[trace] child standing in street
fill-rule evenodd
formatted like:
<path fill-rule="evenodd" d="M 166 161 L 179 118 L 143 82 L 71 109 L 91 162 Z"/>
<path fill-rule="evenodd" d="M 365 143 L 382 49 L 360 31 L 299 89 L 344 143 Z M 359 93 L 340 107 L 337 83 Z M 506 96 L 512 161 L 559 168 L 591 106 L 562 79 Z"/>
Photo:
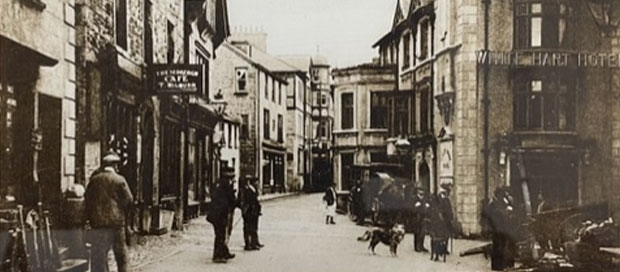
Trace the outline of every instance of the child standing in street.
<path fill-rule="evenodd" d="M 328 188 L 325 193 L 323 200 L 326 205 L 326 224 L 335 224 L 334 218 L 335 216 L 336 210 L 337 196 L 335 188 L 335 183 L 332 183 Z"/>

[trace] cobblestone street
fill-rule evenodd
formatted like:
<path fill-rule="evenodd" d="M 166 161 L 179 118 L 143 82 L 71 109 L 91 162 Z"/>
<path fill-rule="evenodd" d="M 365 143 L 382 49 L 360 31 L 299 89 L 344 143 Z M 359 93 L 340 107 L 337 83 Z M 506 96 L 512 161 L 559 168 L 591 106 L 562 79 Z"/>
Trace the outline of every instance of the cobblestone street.
<path fill-rule="evenodd" d="M 202 217 L 194 220 L 180 236 L 183 242 L 179 245 L 171 245 L 165 257 L 146 265 L 139 266 L 139 271 L 246 271 L 430 271 L 490 271 L 488 263 L 482 256 L 461 257 L 450 255 L 446 263 L 429 261 L 429 254 L 414 253 L 411 234 L 407 235 L 399 248 L 399 256 L 395 258 L 390 256 L 387 246 L 381 245 L 377 246 L 377 255 L 373 256 L 368 252 L 366 243 L 359 242 L 355 239 L 364 232 L 365 228 L 355 225 L 344 216 L 337 216 L 337 225 L 324 225 L 320 194 L 296 196 L 264 203 L 264 215 L 261 219 L 259 235 L 266 246 L 261 251 L 243 251 L 242 224 L 237 210 L 230 246 L 231 251 L 238 256 L 225 264 L 214 264 L 211 260 L 213 245 L 213 235 L 211 227 Z M 475 241 L 457 240 L 454 244 L 454 253 L 481 244 Z M 142 254 L 137 251 L 132 254 Z"/>

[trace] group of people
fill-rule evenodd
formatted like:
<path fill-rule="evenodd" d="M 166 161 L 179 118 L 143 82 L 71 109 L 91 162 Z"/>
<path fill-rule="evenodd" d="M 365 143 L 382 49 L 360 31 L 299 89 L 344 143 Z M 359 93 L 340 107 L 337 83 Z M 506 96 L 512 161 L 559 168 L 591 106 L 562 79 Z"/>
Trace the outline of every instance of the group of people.
<path fill-rule="evenodd" d="M 258 235 L 258 223 L 261 212 L 261 205 L 258 200 L 258 192 L 256 186 L 256 178 L 247 175 L 243 180 L 240 192 L 236 198 L 233 183 L 234 174 L 225 172 L 220 182 L 216 183 L 212 190 L 212 200 L 208 210 L 207 221 L 213 225 L 215 235 L 213 257 L 213 262 L 218 263 L 225 263 L 236 256 L 229 251 L 227 244 L 233 227 L 232 217 L 233 217 L 235 208 L 240 208 L 242 212 L 243 224 L 244 250 L 260 250 L 264 245 L 259 242 Z"/>
<path fill-rule="evenodd" d="M 378 189 L 376 194 L 369 192 L 373 190 L 372 184 L 364 184 L 360 181 L 357 181 L 355 186 L 351 190 L 352 212 L 355 216 L 358 224 L 363 224 L 370 211 L 371 196 L 376 195 L 375 198 L 379 199 L 384 192 L 388 191 L 390 187 L 398 192 L 391 193 L 392 197 L 387 197 L 381 207 L 386 216 L 384 216 L 384 225 L 389 228 L 398 223 L 405 223 L 411 227 L 413 231 L 414 237 L 413 245 L 416 252 L 428 252 L 428 249 L 424 247 L 425 236 L 430 235 L 432 241 L 438 241 L 447 242 L 451 237 L 453 233 L 458 232 L 455 228 L 453 211 L 449 196 L 451 189 L 451 185 L 447 183 L 442 183 L 437 193 L 431 196 L 424 187 L 420 186 L 409 185 L 409 186 L 394 184 Z M 447 253 L 447 248 L 439 248 Z M 440 243 L 444 246 L 448 243 Z M 330 191 L 328 188 L 327 196 Z"/>
<path fill-rule="evenodd" d="M 133 197 L 126 180 L 118 171 L 118 167 L 121 160 L 120 156 L 113 151 L 109 151 L 103 157 L 101 167 L 91 175 L 85 194 L 85 215 L 91 228 L 88 234 L 88 240 L 92 245 L 92 253 L 91 268 L 93 272 L 109 272 L 107 257 L 109 250 L 113 251 L 119 272 L 128 272 L 127 228 L 127 217 L 133 203 Z M 227 244 L 233 227 L 232 220 L 235 208 L 240 208 L 242 212 L 243 224 L 243 233 L 245 244 L 244 250 L 258 250 L 263 247 L 258 238 L 258 221 L 261 214 L 261 205 L 258 200 L 258 192 L 256 186 L 256 178 L 246 175 L 237 197 L 233 185 L 234 173 L 224 172 L 221 179 L 212 187 L 212 200 L 209 207 L 207 219 L 213 226 L 215 235 L 213 257 L 213 261 L 217 263 L 224 263 L 236 256 L 229 251 Z"/>

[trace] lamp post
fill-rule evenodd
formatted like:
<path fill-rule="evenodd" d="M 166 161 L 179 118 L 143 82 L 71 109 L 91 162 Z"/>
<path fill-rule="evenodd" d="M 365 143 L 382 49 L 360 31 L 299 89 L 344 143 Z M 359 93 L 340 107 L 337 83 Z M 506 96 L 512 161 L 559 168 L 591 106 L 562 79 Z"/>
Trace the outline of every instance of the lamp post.
<path fill-rule="evenodd" d="M 620 23 L 620 0 L 583 0 L 587 7 L 601 33 L 602 37 L 612 37 L 617 35 L 617 30 Z"/>

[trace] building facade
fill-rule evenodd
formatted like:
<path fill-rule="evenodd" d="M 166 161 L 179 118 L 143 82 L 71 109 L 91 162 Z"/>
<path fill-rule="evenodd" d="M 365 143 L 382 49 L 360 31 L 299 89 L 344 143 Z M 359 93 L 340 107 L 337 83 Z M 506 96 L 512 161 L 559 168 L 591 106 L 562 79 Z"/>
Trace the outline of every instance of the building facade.
<path fill-rule="evenodd" d="M 393 28 L 376 43 L 383 62 L 388 63 L 396 59 L 399 71 L 398 91 L 411 89 L 412 108 L 408 110 L 415 117 L 408 137 L 414 157 L 411 163 L 416 172 L 415 180 L 433 191 L 442 183 L 452 184 L 455 213 L 466 235 L 480 233 L 483 225 L 482 210 L 496 187 L 508 186 L 518 202 L 528 212 L 538 204 L 535 196 L 539 194 L 556 208 L 568 207 L 603 202 L 608 204 L 611 212 L 617 212 L 618 196 L 607 192 L 618 191 L 618 119 L 617 36 L 603 37 L 585 3 L 577 1 L 456 1 L 443 0 L 411 2 L 400 0 L 396 9 Z M 421 163 L 429 166 L 430 177 L 427 182 L 421 174 Z M 400 128 L 397 121 L 392 129 L 397 132 Z"/>
<path fill-rule="evenodd" d="M 287 81 L 278 76 L 266 66 L 270 57 L 247 41 L 237 41 L 233 44 L 226 41 L 218 52 L 218 56 L 215 63 L 214 78 L 216 85 L 221 87 L 218 91 L 227 103 L 226 112 L 241 120 L 240 131 L 240 176 L 250 175 L 259 178 L 259 191 L 263 194 L 279 192 L 284 192 L 286 181 L 286 161 L 285 126 Z"/>
<path fill-rule="evenodd" d="M 38 201 L 42 201 L 46 209 L 52 209 L 52 216 L 59 216 L 57 206 L 62 197 L 62 192 L 75 183 L 76 137 L 76 30 L 75 1 L 22 1 L 12 0 L 0 2 L 0 147 L 0 192 L 1 196 L 11 195 L 15 197 L 17 202 L 27 207 L 34 207 Z"/>
<path fill-rule="evenodd" d="M 355 164 L 368 164 L 374 162 L 388 162 L 387 151 L 387 141 L 389 137 L 388 123 L 390 118 L 389 107 L 390 96 L 393 91 L 395 78 L 394 67 L 389 65 L 382 65 L 378 63 L 369 63 L 347 68 L 334 69 L 332 73 L 335 85 L 334 92 L 335 110 L 334 147 L 334 180 L 339 190 L 350 190 L 354 184 L 349 173 L 350 167 Z"/>
<path fill-rule="evenodd" d="M 334 181 L 333 176 L 333 144 L 334 116 L 335 112 L 330 67 L 328 60 L 324 57 L 320 55 L 316 55 L 311 58 L 310 69 L 310 78 L 312 98 L 312 153 L 313 158 L 312 167 L 314 186 L 316 190 L 323 191 Z"/>

